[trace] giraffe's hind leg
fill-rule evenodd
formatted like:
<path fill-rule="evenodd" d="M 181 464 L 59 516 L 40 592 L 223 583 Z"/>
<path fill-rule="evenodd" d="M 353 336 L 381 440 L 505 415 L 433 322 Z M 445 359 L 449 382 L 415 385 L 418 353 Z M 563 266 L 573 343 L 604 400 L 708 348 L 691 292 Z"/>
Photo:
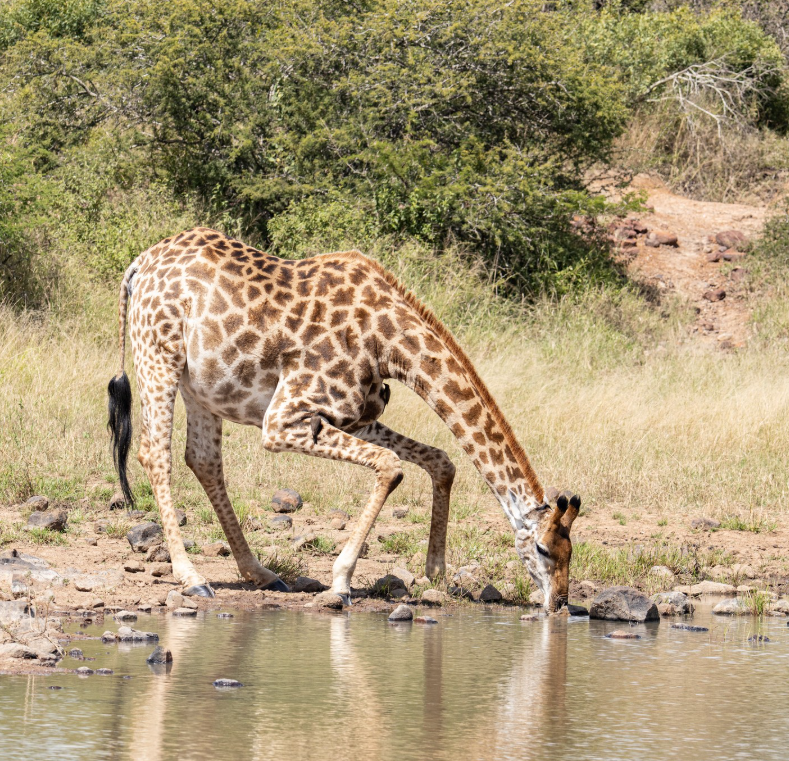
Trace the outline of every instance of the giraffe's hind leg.
<path fill-rule="evenodd" d="M 426 564 L 426 575 L 432 579 L 445 575 L 446 538 L 450 505 L 450 495 L 455 475 L 455 466 L 444 451 L 418 442 L 394 431 L 380 423 L 376 422 L 354 434 L 360 438 L 387 448 L 394 452 L 401 459 L 421 467 L 430 475 L 433 490 L 431 524 Z"/>
<path fill-rule="evenodd" d="M 172 500 L 171 489 L 171 442 L 174 406 L 183 362 L 174 357 L 169 363 L 162 358 L 151 358 L 147 354 L 141 357 L 136 354 L 136 367 L 142 412 L 143 430 L 138 459 L 146 471 L 154 493 L 172 562 L 174 576 L 185 588 L 185 593 L 203 596 L 215 596 L 205 579 L 197 573 L 185 550 Z"/>
<path fill-rule="evenodd" d="M 222 447 L 222 419 L 201 406 L 182 385 L 181 392 L 187 414 L 187 436 L 185 456 L 186 463 L 196 476 L 209 498 L 227 538 L 242 577 L 261 588 L 287 592 L 289 588 L 277 575 L 260 564 L 251 551 L 236 516 L 226 490 L 223 472 Z"/>
<path fill-rule="evenodd" d="M 350 601 L 350 582 L 363 544 L 375 520 L 388 496 L 402 480 L 402 470 L 399 458 L 391 450 L 363 440 L 324 422 L 314 431 L 311 425 L 314 413 L 308 403 L 300 404 L 298 399 L 289 398 L 286 391 L 281 391 L 270 406 L 263 427 L 263 446 L 271 452 L 291 451 L 329 459 L 356 463 L 372 469 L 375 474 L 375 485 L 350 537 L 334 564 L 332 591 L 342 597 L 347 605 Z"/>

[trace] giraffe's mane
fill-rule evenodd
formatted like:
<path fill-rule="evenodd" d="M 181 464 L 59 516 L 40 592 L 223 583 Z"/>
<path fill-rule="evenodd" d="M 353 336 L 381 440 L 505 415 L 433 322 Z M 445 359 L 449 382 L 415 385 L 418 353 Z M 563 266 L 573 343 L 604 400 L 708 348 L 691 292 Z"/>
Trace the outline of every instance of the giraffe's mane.
<path fill-rule="evenodd" d="M 471 382 L 491 416 L 500 428 L 534 496 L 541 502 L 544 498 L 543 490 L 526 454 L 516 437 L 509 423 L 466 353 L 459 345 L 450 331 L 427 305 L 422 302 L 380 263 L 356 250 L 319 254 L 315 259 L 341 258 L 349 260 L 361 261 L 372 269 L 389 285 L 396 290 L 427 326 L 433 329 L 465 371 Z"/>

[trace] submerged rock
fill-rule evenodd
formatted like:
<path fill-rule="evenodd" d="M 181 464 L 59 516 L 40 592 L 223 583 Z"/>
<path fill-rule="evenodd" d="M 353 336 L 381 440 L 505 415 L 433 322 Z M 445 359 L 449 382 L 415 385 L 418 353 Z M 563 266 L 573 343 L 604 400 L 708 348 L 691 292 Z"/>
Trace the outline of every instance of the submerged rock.
<path fill-rule="evenodd" d="M 414 623 L 425 624 L 437 624 L 438 622 L 437 620 L 431 617 L 427 616 L 419 616 L 414 618 L 413 619 Z"/>
<path fill-rule="evenodd" d="M 197 615 L 197 610 L 192 608 L 182 607 L 174 609 L 172 614 L 175 616 L 184 617 L 193 617 Z"/>
<path fill-rule="evenodd" d="M 605 590 L 595 597 L 589 612 L 591 619 L 614 620 L 641 622 L 659 620 L 659 614 L 656 604 L 639 591 L 629 587 L 617 586 Z"/>
<path fill-rule="evenodd" d="M 413 620 L 413 611 L 408 605 L 401 604 L 396 607 L 388 617 L 388 620 L 392 622 L 404 622 Z"/>
<path fill-rule="evenodd" d="M 605 634 L 606 638 L 615 639 L 641 639 L 641 635 L 636 633 L 625 630 L 616 630 L 606 635 Z"/>
<path fill-rule="evenodd" d="M 147 657 L 146 662 L 150 664 L 161 664 L 172 663 L 173 659 L 171 651 L 160 646 L 157 646 L 153 652 Z"/>
<path fill-rule="evenodd" d="M 692 614 L 695 608 L 689 599 L 687 595 L 681 592 L 673 591 L 671 592 L 663 592 L 652 595 L 651 600 L 657 604 L 660 609 L 660 605 L 669 605 L 673 607 L 674 611 L 671 615 L 678 614 Z M 662 613 L 661 611 L 661 615 L 669 615 Z"/>
<path fill-rule="evenodd" d="M 118 629 L 117 636 L 118 640 L 122 642 L 133 642 L 154 641 L 158 641 L 159 635 L 155 633 L 136 630 L 127 626 L 122 626 Z"/>
<path fill-rule="evenodd" d="M 214 681 L 213 684 L 216 688 L 238 688 L 243 687 L 243 684 L 237 680 L 221 678 Z"/>
<path fill-rule="evenodd" d="M 673 623 L 670 628 L 675 629 L 693 632 L 707 632 L 710 630 L 706 627 L 693 625 L 682 623 Z"/>

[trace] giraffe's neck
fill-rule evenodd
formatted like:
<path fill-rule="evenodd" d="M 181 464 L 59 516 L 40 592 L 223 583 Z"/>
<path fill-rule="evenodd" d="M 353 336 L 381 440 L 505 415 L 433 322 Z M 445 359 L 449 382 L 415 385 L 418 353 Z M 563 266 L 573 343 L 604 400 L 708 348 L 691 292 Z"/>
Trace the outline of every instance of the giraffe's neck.
<path fill-rule="evenodd" d="M 468 358 L 445 328 L 441 325 L 438 331 L 431 330 L 420 337 L 424 348 L 414 360 L 395 347 L 387 353 L 388 375 L 414 390 L 432 408 L 450 429 L 496 497 L 515 530 L 522 528 L 525 515 L 532 509 L 543 504 L 544 498 L 543 490 L 524 452 L 503 415 Z"/>

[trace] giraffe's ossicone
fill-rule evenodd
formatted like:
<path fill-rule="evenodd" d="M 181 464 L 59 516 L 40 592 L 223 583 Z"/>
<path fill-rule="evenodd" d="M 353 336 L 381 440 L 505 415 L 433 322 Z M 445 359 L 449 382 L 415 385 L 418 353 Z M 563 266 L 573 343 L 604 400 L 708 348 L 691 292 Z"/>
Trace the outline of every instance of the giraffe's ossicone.
<path fill-rule="evenodd" d="M 263 588 L 286 590 L 286 585 L 252 556 L 225 489 L 221 449 L 223 419 L 260 427 L 264 447 L 271 452 L 296 452 L 363 465 L 375 472 L 375 486 L 345 546 L 334 564 L 332 591 L 349 601 L 350 581 L 363 543 L 386 499 L 402 479 L 401 459 L 419 465 L 429 473 L 434 489 L 426 572 L 432 579 L 444 573 L 448 514 L 455 469 L 445 452 L 402 436 L 378 422 L 390 397 L 386 379 L 395 379 L 414 390 L 445 422 L 497 497 L 516 534 L 516 549 L 545 596 L 545 605 L 552 610 L 567 600 L 571 525 L 578 513 L 579 499 L 560 497 L 551 509 L 523 450 L 470 360 L 439 320 L 380 265 L 355 251 L 326 254 L 294 262 L 263 253 L 210 229 L 196 228 L 165 240 L 142 253 L 126 271 L 120 289 L 120 368 L 109 385 L 109 406 L 114 458 L 127 501 L 133 502 L 125 467 L 131 439 L 131 389 L 123 368 L 127 319 L 141 405 L 141 439 L 138 457 L 151 482 L 173 563 L 173 572 L 189 594 L 213 595 L 209 583 L 197 573 L 184 550 L 171 497 L 171 438 L 175 397 L 180 390 L 187 414 L 186 461 L 206 491 L 217 514 L 243 577 Z"/>

